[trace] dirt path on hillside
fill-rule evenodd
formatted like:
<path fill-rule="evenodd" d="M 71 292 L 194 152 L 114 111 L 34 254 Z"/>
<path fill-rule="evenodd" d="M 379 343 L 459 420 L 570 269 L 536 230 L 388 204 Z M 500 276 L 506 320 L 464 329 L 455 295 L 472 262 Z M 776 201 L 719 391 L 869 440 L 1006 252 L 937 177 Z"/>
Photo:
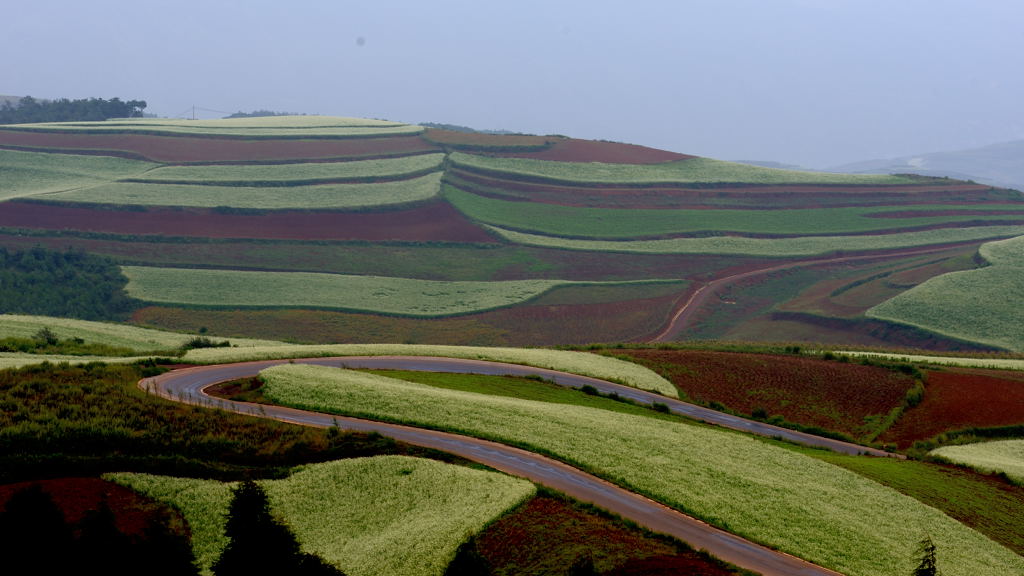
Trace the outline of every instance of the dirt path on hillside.
<path fill-rule="evenodd" d="M 688 297 L 676 310 L 664 329 L 648 341 L 653 342 L 665 342 L 677 337 L 686 327 L 695 314 L 700 310 L 709 297 L 717 291 L 738 281 L 793 268 L 837 264 L 847 262 L 870 260 L 882 261 L 946 251 L 961 246 L 968 246 L 978 241 L 932 246 L 897 252 L 805 260 L 776 265 L 738 273 L 704 283 L 691 292 Z"/>

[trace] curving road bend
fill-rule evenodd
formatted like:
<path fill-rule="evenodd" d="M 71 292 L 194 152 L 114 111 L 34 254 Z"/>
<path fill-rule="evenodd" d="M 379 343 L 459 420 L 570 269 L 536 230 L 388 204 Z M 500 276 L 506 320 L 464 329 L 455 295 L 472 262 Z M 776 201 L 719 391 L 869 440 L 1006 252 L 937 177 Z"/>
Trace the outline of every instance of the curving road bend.
<path fill-rule="evenodd" d="M 835 572 L 797 558 L 750 542 L 565 464 L 527 451 L 493 442 L 442 432 L 274 406 L 227 401 L 208 396 L 204 390 L 215 383 L 254 376 L 267 367 L 289 362 L 285 360 L 277 360 L 197 367 L 177 370 L 140 381 L 139 386 L 147 391 L 175 401 L 218 408 L 307 426 L 328 427 L 336 425 L 349 430 L 379 433 L 406 443 L 445 451 L 558 490 L 582 501 L 589 502 L 657 532 L 668 534 L 734 565 L 769 576 L 840 576 Z M 617 386 L 600 380 L 522 366 L 457 359 L 402 357 L 346 357 L 339 358 L 295 359 L 296 363 L 355 367 L 364 365 L 385 368 L 478 372 L 486 368 L 507 375 L 509 366 L 518 369 L 520 374 L 539 374 L 545 377 L 558 376 L 563 382 L 581 377 L 590 385 Z"/>

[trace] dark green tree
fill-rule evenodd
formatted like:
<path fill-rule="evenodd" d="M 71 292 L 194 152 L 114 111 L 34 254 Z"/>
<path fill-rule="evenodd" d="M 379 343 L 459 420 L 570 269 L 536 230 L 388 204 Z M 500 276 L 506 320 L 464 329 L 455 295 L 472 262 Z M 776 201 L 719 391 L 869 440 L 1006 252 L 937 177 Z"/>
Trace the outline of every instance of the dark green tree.
<path fill-rule="evenodd" d="M 918 549 L 919 564 L 913 572 L 913 576 L 935 576 L 939 574 L 937 570 L 936 553 L 936 547 L 930 537 L 926 537 L 919 542 Z"/>
<path fill-rule="evenodd" d="M 463 543 L 457 548 L 455 556 L 446 569 L 444 576 L 490 576 L 493 572 L 492 568 L 487 560 L 480 554 L 475 537 L 470 537 L 467 541 Z"/>
<path fill-rule="evenodd" d="M 228 514 L 225 532 L 229 539 L 229 543 L 213 567 L 215 576 L 250 576 L 256 574 L 339 575 L 340 571 L 314 555 L 302 553 L 298 543 L 288 527 L 272 515 L 267 497 L 263 489 L 253 481 L 248 480 L 241 483 L 234 491 Z"/>
<path fill-rule="evenodd" d="M 3 573 L 8 574 L 66 574 L 72 570 L 71 554 L 73 547 L 73 535 L 61 510 L 57 507 L 49 493 L 45 492 L 39 484 L 33 484 L 12 494 L 0 515 L 0 548 L 3 552 Z"/>
<path fill-rule="evenodd" d="M 568 572 L 568 576 L 597 576 L 598 572 L 597 572 L 592 558 L 590 554 L 581 554 L 570 567 Z"/>

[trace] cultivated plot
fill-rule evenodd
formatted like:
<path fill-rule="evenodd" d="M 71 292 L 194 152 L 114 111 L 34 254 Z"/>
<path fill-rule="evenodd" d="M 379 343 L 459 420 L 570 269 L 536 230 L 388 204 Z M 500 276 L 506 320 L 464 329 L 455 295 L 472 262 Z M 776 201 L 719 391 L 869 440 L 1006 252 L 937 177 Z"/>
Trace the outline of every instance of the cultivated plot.
<path fill-rule="evenodd" d="M 1021 235 L 1024 231 L 1024 226 L 982 226 L 875 235 L 829 236 L 814 236 L 791 238 L 752 238 L 737 236 L 715 236 L 699 238 L 680 238 L 649 240 L 588 240 L 524 233 L 494 226 L 484 226 L 512 243 L 570 250 L 656 254 L 708 254 L 776 257 L 819 256 L 844 252 L 863 252 L 940 245 Z"/>
<path fill-rule="evenodd" d="M 176 184 L 258 186 L 295 186 L 314 183 L 392 180 L 409 178 L 439 169 L 445 155 L 439 154 L 424 154 L 405 157 L 344 162 L 321 162 L 261 165 L 166 166 L 152 170 L 140 178 L 125 179 L 127 181 Z"/>
<path fill-rule="evenodd" d="M 901 176 L 836 174 L 773 169 L 697 157 L 672 162 L 645 165 L 635 164 L 609 164 L 597 162 L 559 162 L 520 158 L 500 158 L 479 156 L 456 152 L 450 155 L 451 161 L 458 167 L 490 173 L 507 175 L 511 177 L 563 183 L 594 184 L 625 184 L 644 185 L 712 183 L 781 184 L 820 184 L 868 186 L 910 184 L 916 180 Z"/>
<path fill-rule="evenodd" d="M 120 178 L 139 175 L 157 166 L 152 163 L 105 156 L 88 156 L 27 152 L 0 149 L 0 200 L 51 192 L 71 190 L 116 180 Z"/>
<path fill-rule="evenodd" d="M 1024 439 L 1020 440 L 1006 440 L 942 447 L 932 451 L 931 454 L 939 456 L 958 464 L 964 465 L 984 473 L 1002 473 L 1020 483 L 1024 483 Z"/>
<path fill-rule="evenodd" d="M 992 248 L 981 248 L 980 253 L 993 261 L 993 265 L 975 270 L 950 273 L 935 277 L 867 311 L 869 317 L 913 326 L 955 338 L 981 343 L 1013 351 L 1024 351 L 1024 312 L 1018 304 L 1024 300 L 1024 256 L 1024 237 L 998 243 Z"/>
<path fill-rule="evenodd" d="M 963 214 L 945 205 L 921 205 L 925 217 L 887 217 L 894 213 L 905 211 L 903 206 L 842 207 L 777 210 L 711 209 L 690 210 L 682 209 L 616 209 L 561 206 L 531 202 L 504 201 L 468 193 L 449 186 L 444 191 L 445 198 L 471 219 L 503 228 L 552 236 L 600 239 L 632 238 L 707 233 L 725 233 L 798 236 L 866 233 L 984 222 L 1024 221 L 1024 204 L 998 204 Z M 1011 214 L 1002 213 L 1016 210 Z"/>
<path fill-rule="evenodd" d="M 380 456 L 314 464 L 296 469 L 287 479 L 262 481 L 274 514 L 279 516 L 291 527 L 304 552 L 314 553 L 353 576 L 399 575 L 423 576 L 443 574 L 457 547 L 469 536 L 534 494 L 532 483 L 493 472 L 476 470 L 430 460 L 400 456 Z M 107 478 L 169 503 L 181 510 L 190 526 L 194 550 L 205 575 L 227 544 L 224 527 L 233 484 L 204 480 L 135 474 L 110 474 Z"/>
<path fill-rule="evenodd" d="M 132 206 L 171 206 L 209 208 L 233 208 L 263 210 L 301 209 L 306 210 L 331 210 L 387 206 L 424 201 L 435 197 L 439 194 L 442 172 L 435 172 L 421 177 L 398 181 L 344 184 L 328 184 L 284 187 L 195 185 L 117 182 L 66 192 L 35 196 L 39 200 L 80 203 Z"/>
<path fill-rule="evenodd" d="M 121 268 L 129 280 L 126 290 L 132 297 L 149 302 L 204 307 L 301 307 L 342 310 L 353 310 L 409 316 L 436 317 L 479 312 L 523 303 L 555 287 L 574 284 L 563 280 L 457 281 L 442 281 L 387 277 L 293 272 L 263 272 L 228 270 L 178 269 L 125 266 Z"/>
<path fill-rule="evenodd" d="M 1007 574 L 1024 571 L 1024 559 L 938 511 L 904 495 L 841 468 L 735 433 L 582 407 L 551 404 L 447 390 L 357 372 L 287 364 L 263 371 L 265 394 L 274 401 L 303 408 L 349 414 L 439 428 L 529 446 L 581 466 L 743 536 L 853 576 L 910 573 L 914 565 L 912 553 L 923 532 L 929 534 L 943 552 L 945 571 L 949 575 Z"/>

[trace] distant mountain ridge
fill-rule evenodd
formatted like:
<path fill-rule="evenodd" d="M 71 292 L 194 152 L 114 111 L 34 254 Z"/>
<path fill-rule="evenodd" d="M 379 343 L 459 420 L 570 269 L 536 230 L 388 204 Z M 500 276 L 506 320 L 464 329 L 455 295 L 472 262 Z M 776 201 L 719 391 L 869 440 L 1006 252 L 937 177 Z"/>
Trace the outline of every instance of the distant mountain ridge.
<path fill-rule="evenodd" d="M 970 180 L 995 186 L 1024 190 L 1024 140 L 1016 140 L 976 148 L 953 151 L 932 153 L 888 159 L 871 160 L 846 164 L 830 168 L 829 172 L 860 173 L 911 173 L 932 176 L 946 176 L 957 179 Z"/>

